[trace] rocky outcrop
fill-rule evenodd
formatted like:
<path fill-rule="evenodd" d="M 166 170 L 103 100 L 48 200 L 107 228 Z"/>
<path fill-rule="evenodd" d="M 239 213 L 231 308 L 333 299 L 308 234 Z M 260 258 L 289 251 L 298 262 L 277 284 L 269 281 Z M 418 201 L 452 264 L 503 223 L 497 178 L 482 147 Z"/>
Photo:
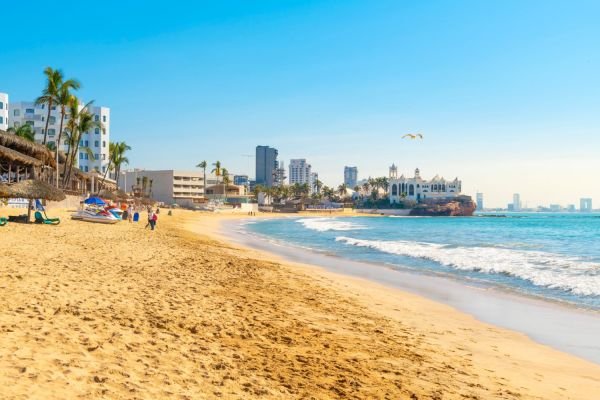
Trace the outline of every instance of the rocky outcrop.
<path fill-rule="evenodd" d="M 410 212 L 410 216 L 472 216 L 476 208 L 476 204 L 470 196 L 461 196 L 450 200 L 433 200 L 417 204 Z"/>

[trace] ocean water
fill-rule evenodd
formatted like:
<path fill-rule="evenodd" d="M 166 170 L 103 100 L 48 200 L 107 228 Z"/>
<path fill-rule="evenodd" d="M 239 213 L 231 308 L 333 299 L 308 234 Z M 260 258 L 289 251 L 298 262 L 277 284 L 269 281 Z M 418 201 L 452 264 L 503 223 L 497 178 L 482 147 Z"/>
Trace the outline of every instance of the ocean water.
<path fill-rule="evenodd" d="M 446 275 L 479 286 L 493 286 L 527 295 L 563 302 L 600 311 L 600 214 L 525 214 L 519 213 L 500 216 L 488 214 L 460 218 L 456 217 L 335 217 L 329 218 L 307 217 L 254 220 L 245 224 L 243 229 L 272 241 L 354 260 L 377 264 L 393 269 L 407 270 L 422 274 Z"/>

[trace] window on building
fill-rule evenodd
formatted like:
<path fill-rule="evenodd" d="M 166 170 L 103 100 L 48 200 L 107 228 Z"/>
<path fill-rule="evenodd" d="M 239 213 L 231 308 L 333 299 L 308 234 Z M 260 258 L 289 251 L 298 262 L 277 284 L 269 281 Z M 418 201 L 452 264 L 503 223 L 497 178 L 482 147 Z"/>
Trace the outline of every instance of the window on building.
<path fill-rule="evenodd" d="M 79 159 L 82 160 L 84 159 L 84 153 L 80 153 L 79 155 Z"/>
<path fill-rule="evenodd" d="M 56 117 L 52 116 L 50 116 L 49 119 L 49 123 L 51 124 L 55 124 L 56 122 Z"/>
<path fill-rule="evenodd" d="M 4 107 L 4 103 L 2 102 L 0 102 L 0 109 L 3 109 Z"/>
<path fill-rule="evenodd" d="M 3 118 L 4 117 L 0 116 L 0 124 L 3 124 L 4 122 Z"/>
<path fill-rule="evenodd" d="M 106 170 L 106 166 L 102 166 L 102 172 L 104 173 Z"/>
<path fill-rule="evenodd" d="M 99 121 L 99 117 L 100 116 L 96 115 L 95 114 L 94 119 L 97 123 Z"/>
<path fill-rule="evenodd" d="M 96 140 L 94 143 L 95 147 L 99 147 L 99 141 Z"/>
<path fill-rule="evenodd" d="M 102 147 L 105 148 L 106 146 L 106 141 L 103 141 L 102 143 Z"/>
<path fill-rule="evenodd" d="M 50 136 L 54 136 L 56 134 L 56 130 L 54 129 L 48 129 L 48 135 Z"/>
<path fill-rule="evenodd" d="M 85 147 L 89 147 L 89 143 L 86 139 L 84 142 L 85 143 Z"/>
<path fill-rule="evenodd" d="M 96 153 L 94 155 L 95 160 L 99 160 L 99 155 L 100 154 Z"/>
<path fill-rule="evenodd" d="M 106 121 L 106 117 L 104 114 L 103 119 L 104 124 Z"/>
<path fill-rule="evenodd" d="M 56 110 L 56 106 L 52 106 L 51 110 Z"/>
<path fill-rule="evenodd" d="M 49 141 L 48 144 L 48 146 L 53 147 L 55 146 L 55 142 L 53 141 Z"/>
<path fill-rule="evenodd" d="M 89 172 L 88 166 L 85 166 L 85 172 Z"/>
<path fill-rule="evenodd" d="M 20 116 L 20 111 L 19 109 L 15 109 L 13 113 L 14 116 Z"/>
<path fill-rule="evenodd" d="M 80 142 L 80 146 L 84 147 L 82 146 L 84 146 L 84 142 L 82 139 Z"/>
<path fill-rule="evenodd" d="M 34 121 L 26 121 L 26 125 L 27 124 L 31 126 L 34 126 Z"/>
<path fill-rule="evenodd" d="M 102 154 L 102 160 L 106 160 L 106 154 Z"/>
<path fill-rule="evenodd" d="M 88 153 L 85 153 L 84 155 L 84 159 L 87 160 L 89 159 L 89 157 Z"/>
<path fill-rule="evenodd" d="M 100 133 L 100 129 L 99 128 L 95 128 L 95 134 L 99 134 Z"/>
<path fill-rule="evenodd" d="M 25 111 L 26 114 L 32 114 L 34 113 L 34 109 L 32 108 L 27 108 Z"/>

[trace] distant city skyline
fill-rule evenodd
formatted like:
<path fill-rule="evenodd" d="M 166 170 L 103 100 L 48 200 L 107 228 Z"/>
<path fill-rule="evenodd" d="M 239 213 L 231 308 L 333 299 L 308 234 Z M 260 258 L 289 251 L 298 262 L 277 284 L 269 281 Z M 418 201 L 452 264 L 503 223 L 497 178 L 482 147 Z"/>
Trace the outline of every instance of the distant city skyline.
<path fill-rule="evenodd" d="M 83 82 L 79 95 L 111 107 L 111 134 L 131 145 L 130 166 L 151 169 L 191 169 L 202 160 L 222 162 L 228 170 L 253 176 L 247 155 L 261 142 L 277 148 L 281 159 L 307 158 L 323 183 L 333 187 L 342 183 L 341 171 L 345 165 L 357 165 L 361 178 L 384 176 L 392 162 L 406 175 L 418 167 L 424 175 L 462 179 L 464 192 L 474 197 L 478 191 L 485 194 L 486 207 L 506 207 L 515 192 L 528 204 L 577 204 L 580 198 L 600 199 L 599 134 L 600 55 L 597 50 L 599 3 L 594 1 L 500 2 L 361 2 L 350 0 L 346 2 L 197 2 L 166 7 L 157 2 L 104 2 L 100 13 L 111 16 L 111 24 L 98 24 L 89 30 L 89 22 L 79 16 L 98 12 L 97 5 L 83 2 L 76 8 L 65 7 L 55 19 L 43 13 L 27 13 L 27 30 L 19 18 L 4 18 L 4 32 L 19 32 L 19 40 L 4 40 L 2 53 L 7 62 L 0 64 L 0 90 L 18 101 L 38 97 L 44 84 L 43 68 L 50 65 Z M 33 0 L 26 3 L 10 2 L 3 6 L 4 15 L 24 15 L 25 9 L 45 9 L 47 4 Z M 83 35 L 48 35 L 62 22 Z M 422 132 L 423 140 L 402 140 L 403 133 Z"/>

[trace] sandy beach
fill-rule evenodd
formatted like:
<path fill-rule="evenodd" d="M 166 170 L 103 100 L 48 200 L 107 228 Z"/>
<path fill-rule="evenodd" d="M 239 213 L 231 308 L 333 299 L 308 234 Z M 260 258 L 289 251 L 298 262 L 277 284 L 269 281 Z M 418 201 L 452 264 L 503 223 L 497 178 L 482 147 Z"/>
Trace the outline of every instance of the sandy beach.
<path fill-rule="evenodd" d="M 273 255 L 235 245 L 217 232 L 221 221 L 239 217 L 178 211 L 171 218 L 162 211 L 156 231 L 144 230 L 144 224 L 99 225 L 70 220 L 68 211 L 51 212 L 64 220 L 59 226 L 10 224 L 0 229 L 2 241 L 0 303 L 0 394 L 3 399 L 63 399 L 67 398 L 144 399 L 262 398 L 513 399 L 597 399 L 600 392 L 600 366 L 536 343 L 521 334 L 483 323 L 446 305 L 360 279 L 337 275 L 312 266 L 286 262 Z M 0 216 L 6 215 L 8 209 L 0 209 Z"/>

